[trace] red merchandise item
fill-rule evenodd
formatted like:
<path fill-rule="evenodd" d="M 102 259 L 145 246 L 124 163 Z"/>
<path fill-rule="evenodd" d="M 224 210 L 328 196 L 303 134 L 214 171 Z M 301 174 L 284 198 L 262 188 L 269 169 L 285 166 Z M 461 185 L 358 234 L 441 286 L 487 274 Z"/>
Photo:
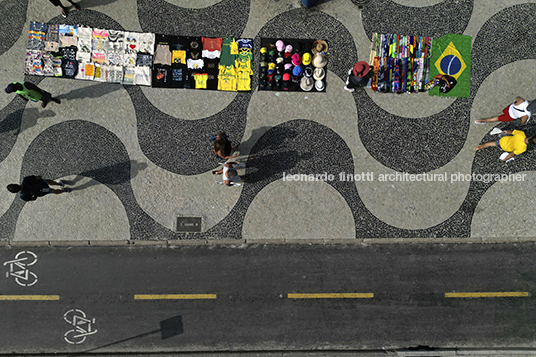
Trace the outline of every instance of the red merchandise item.
<path fill-rule="evenodd" d="M 223 40 L 223 38 L 212 38 L 202 37 L 203 49 L 203 50 L 214 51 L 221 51 L 221 47 Z"/>

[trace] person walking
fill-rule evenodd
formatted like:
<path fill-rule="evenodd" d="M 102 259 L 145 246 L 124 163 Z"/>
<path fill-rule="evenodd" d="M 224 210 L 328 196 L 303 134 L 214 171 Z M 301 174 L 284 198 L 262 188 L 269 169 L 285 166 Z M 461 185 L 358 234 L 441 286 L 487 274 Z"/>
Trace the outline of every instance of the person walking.
<path fill-rule="evenodd" d="M 48 180 L 44 179 L 40 176 L 36 176 L 32 175 L 24 178 L 21 184 L 9 184 L 7 188 L 9 192 L 16 193 L 20 192 L 20 198 L 24 201 L 32 201 L 37 199 L 37 197 L 41 197 L 46 195 L 50 193 L 56 194 L 60 194 L 66 192 L 71 192 L 70 188 L 64 188 L 64 184 L 60 181 Z M 48 185 L 53 185 L 62 187 L 62 189 L 53 189 Z"/>
<path fill-rule="evenodd" d="M 508 154 L 506 155 L 501 155 L 501 160 L 505 162 L 526 151 L 529 144 L 536 144 L 536 137 L 534 136 L 527 138 L 524 132 L 519 130 L 507 130 L 502 132 L 497 140 L 489 142 L 477 146 L 473 149 L 477 151 L 485 148 L 497 146 L 498 147 Z"/>
<path fill-rule="evenodd" d="M 239 176 L 236 169 L 233 165 L 239 165 L 235 162 L 229 162 L 224 165 L 224 166 L 222 170 L 215 170 L 211 172 L 215 175 L 220 174 L 221 173 L 224 184 L 228 186 L 232 186 L 234 184 L 232 183 L 237 183 L 241 181 L 243 182 L 247 180 L 247 176 Z"/>
<path fill-rule="evenodd" d="M 43 90 L 38 87 L 34 84 L 30 82 L 13 82 L 5 88 L 6 93 L 11 93 L 15 92 L 17 94 L 26 101 L 31 100 L 35 102 L 42 101 L 41 105 L 44 109 L 50 101 L 52 101 L 58 104 L 61 104 L 61 99 L 53 98 L 50 93 Z"/>
<path fill-rule="evenodd" d="M 217 156 L 225 160 L 231 159 L 238 156 L 240 153 L 235 153 L 234 155 L 230 155 L 238 148 L 232 146 L 231 142 L 225 132 L 223 131 L 214 136 L 213 135 L 214 145 L 213 153 Z"/>
<path fill-rule="evenodd" d="M 509 122 L 515 119 L 521 119 L 521 123 L 524 124 L 531 118 L 531 112 L 528 108 L 531 103 L 524 99 L 520 97 L 516 97 L 516 102 L 508 106 L 504 109 L 502 115 L 486 119 L 479 119 L 475 120 L 475 124 L 482 124 L 499 121 L 504 122 Z"/>
<path fill-rule="evenodd" d="M 48 0 L 55 6 L 60 6 L 62 9 L 62 15 L 65 19 L 68 16 L 69 12 L 68 8 L 65 7 L 61 2 L 61 0 Z M 72 1 L 73 0 L 68 0 L 75 8 L 76 10 L 80 10 L 80 6 Z"/>

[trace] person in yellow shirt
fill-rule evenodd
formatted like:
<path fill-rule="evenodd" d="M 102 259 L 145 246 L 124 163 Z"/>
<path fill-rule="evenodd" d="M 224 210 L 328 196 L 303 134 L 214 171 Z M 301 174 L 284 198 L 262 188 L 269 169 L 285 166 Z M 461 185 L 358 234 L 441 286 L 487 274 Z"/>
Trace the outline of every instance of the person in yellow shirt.
<path fill-rule="evenodd" d="M 475 151 L 486 148 L 496 146 L 509 154 L 500 160 L 505 161 L 505 162 L 512 158 L 516 155 L 519 155 L 527 150 L 527 146 L 530 144 L 536 144 L 536 136 L 534 136 L 527 138 L 524 132 L 519 130 L 507 130 L 502 132 L 497 140 L 489 142 L 479 145 L 474 148 Z"/>

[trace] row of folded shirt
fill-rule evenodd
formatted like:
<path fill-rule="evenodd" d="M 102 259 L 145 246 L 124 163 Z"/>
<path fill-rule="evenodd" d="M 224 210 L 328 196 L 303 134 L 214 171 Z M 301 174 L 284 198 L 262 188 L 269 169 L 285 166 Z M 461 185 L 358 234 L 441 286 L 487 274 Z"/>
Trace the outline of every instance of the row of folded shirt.
<path fill-rule="evenodd" d="M 136 85 L 203 89 L 203 88 L 234 91 L 241 90 L 251 90 L 250 83 L 253 72 L 251 68 L 253 41 L 249 39 L 190 37 L 161 35 L 113 30 L 95 29 L 83 26 L 59 25 L 31 22 L 26 57 L 26 74 L 53 76 Z"/>

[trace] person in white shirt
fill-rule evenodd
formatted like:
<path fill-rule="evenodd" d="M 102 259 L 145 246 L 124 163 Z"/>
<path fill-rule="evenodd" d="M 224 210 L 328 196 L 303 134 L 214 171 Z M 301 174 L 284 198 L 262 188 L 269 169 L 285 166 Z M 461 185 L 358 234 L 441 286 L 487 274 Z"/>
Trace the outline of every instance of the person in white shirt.
<path fill-rule="evenodd" d="M 516 119 L 521 119 L 521 123 L 525 125 L 531 117 L 531 111 L 527 107 L 532 103 L 520 97 L 516 97 L 516 102 L 510 105 L 504 109 L 502 115 L 486 119 L 479 119 L 474 122 L 477 124 L 482 124 L 499 121 L 503 122 L 507 122 L 512 121 Z"/>
<path fill-rule="evenodd" d="M 222 174 L 222 178 L 224 183 L 228 186 L 232 186 L 232 182 L 237 182 L 244 181 L 248 180 L 246 176 L 239 176 L 236 170 L 233 166 L 238 164 L 235 162 L 229 162 L 224 165 L 224 166 L 222 170 L 215 170 L 211 172 L 214 174 Z"/>

